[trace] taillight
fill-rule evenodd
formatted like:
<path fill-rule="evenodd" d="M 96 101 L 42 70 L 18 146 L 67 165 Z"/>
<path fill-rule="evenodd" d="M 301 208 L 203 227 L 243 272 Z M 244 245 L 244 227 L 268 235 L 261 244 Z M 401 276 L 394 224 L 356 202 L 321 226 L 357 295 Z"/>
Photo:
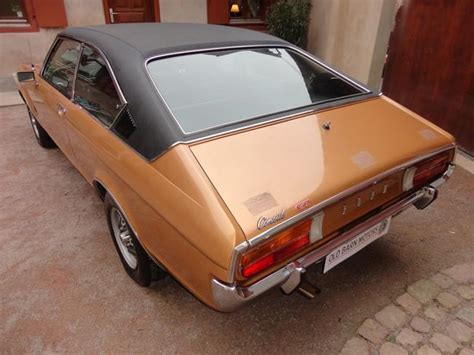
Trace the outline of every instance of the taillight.
<path fill-rule="evenodd" d="M 404 175 L 403 188 L 405 192 L 414 188 L 419 187 L 425 184 L 433 178 L 447 170 L 448 164 L 451 160 L 451 152 L 445 152 L 443 154 L 424 162 L 422 162 L 413 167 L 406 170 Z"/>
<path fill-rule="evenodd" d="M 241 274 L 247 278 L 252 276 L 286 259 L 295 254 L 306 246 L 310 244 L 310 233 L 312 221 L 311 218 L 290 228 L 277 235 L 270 240 L 255 248 L 250 250 L 242 255 L 241 260 Z"/>

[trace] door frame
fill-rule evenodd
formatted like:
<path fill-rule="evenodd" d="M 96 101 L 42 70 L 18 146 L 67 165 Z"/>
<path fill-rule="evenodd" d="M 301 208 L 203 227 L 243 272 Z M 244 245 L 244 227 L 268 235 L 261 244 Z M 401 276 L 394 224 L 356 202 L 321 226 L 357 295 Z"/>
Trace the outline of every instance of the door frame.
<path fill-rule="evenodd" d="M 154 22 L 159 22 L 161 21 L 160 14 L 159 0 L 151 0 L 153 11 L 152 17 Z M 111 24 L 109 10 L 110 6 L 109 5 L 109 0 L 102 0 L 105 19 L 106 24 Z"/>

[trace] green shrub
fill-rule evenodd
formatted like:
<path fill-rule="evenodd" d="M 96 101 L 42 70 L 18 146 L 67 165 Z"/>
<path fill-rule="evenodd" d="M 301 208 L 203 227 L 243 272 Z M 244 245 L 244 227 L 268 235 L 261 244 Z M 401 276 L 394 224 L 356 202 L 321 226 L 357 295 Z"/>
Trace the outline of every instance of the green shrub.
<path fill-rule="evenodd" d="M 309 19 L 309 14 L 311 5 L 310 0 L 279 0 L 268 9 L 267 20 L 269 33 L 283 39 L 300 47 L 304 48 L 306 43 Z"/>

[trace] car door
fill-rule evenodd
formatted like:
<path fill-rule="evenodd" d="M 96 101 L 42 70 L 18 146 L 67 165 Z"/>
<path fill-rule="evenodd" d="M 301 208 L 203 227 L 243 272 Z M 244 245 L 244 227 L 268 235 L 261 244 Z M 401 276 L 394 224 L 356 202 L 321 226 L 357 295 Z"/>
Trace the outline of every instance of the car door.
<path fill-rule="evenodd" d="M 74 152 L 76 166 L 89 183 L 94 177 L 95 171 L 101 163 L 98 159 L 102 156 L 114 157 L 116 153 L 108 142 L 118 139 L 109 129 L 124 107 L 125 101 L 116 84 L 105 59 L 96 49 L 84 44 L 80 60 L 74 87 L 74 104 L 70 108 L 67 116 L 69 135 Z"/>
<path fill-rule="evenodd" d="M 81 43 L 68 39 L 58 39 L 54 45 L 52 50 L 37 81 L 36 89 L 42 100 L 35 103 L 39 121 L 62 151 L 69 159 L 72 159 L 72 149 L 68 138 L 66 126 L 66 118 L 68 114 L 67 108 L 71 102 L 73 89 L 74 77 L 81 50 Z"/>

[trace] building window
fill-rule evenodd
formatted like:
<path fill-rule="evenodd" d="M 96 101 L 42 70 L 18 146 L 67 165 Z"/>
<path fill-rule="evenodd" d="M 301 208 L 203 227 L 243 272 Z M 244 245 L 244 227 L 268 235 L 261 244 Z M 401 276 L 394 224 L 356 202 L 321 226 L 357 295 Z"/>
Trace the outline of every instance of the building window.
<path fill-rule="evenodd" d="M 27 23 L 26 13 L 25 10 L 24 5 L 22 0 L 5 0 L 0 3 L 0 19 L 1 23 L 14 23 L 12 24 L 21 23 Z"/>
<path fill-rule="evenodd" d="M 266 0 L 230 0 L 230 5 L 229 9 L 230 13 L 230 23 L 247 22 L 262 22 L 265 20 L 266 6 Z"/>
<path fill-rule="evenodd" d="M 35 31 L 38 29 L 37 24 L 32 15 L 31 15 L 33 11 L 32 0 L 0 0 L 0 32 L 12 32 Z"/>

